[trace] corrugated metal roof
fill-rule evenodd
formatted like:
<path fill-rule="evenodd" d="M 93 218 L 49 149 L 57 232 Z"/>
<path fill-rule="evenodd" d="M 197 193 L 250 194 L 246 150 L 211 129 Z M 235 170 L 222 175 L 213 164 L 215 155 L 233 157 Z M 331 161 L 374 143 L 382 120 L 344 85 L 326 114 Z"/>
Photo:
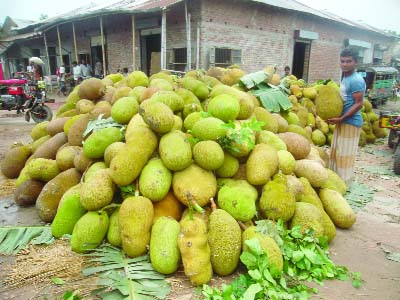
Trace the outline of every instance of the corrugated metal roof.
<path fill-rule="evenodd" d="M 183 1 L 184 0 L 117 0 L 99 5 L 92 3 L 53 17 L 30 24 L 24 27 L 31 26 L 37 28 L 34 30 L 40 30 L 71 19 L 75 19 L 103 14 L 123 12 L 130 13 L 137 11 L 138 12 L 143 12 L 155 10 L 160 10 L 165 7 L 173 5 Z M 324 12 L 313 8 L 294 0 L 249 0 L 251 1 L 288 10 L 304 13 L 344 24 L 350 26 L 388 36 L 393 36 L 383 31 L 362 22 L 351 21 L 324 10 Z"/>
<path fill-rule="evenodd" d="M 10 42 L 25 39 L 37 36 L 40 36 L 40 33 L 36 32 L 28 32 L 30 33 L 26 33 L 14 35 L 8 36 L 2 39 L 1 38 L 1 42 Z"/>

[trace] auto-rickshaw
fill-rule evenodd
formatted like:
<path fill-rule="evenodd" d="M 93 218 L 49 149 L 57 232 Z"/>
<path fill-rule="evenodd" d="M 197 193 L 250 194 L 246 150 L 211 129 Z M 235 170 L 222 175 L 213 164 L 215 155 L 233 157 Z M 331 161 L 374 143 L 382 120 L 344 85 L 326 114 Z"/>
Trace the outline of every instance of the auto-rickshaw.
<path fill-rule="evenodd" d="M 381 104 L 384 104 L 393 94 L 393 84 L 395 79 L 397 78 L 398 70 L 392 67 L 358 67 L 357 71 L 364 79 L 366 83 L 366 95 L 374 107 L 376 107 Z"/>

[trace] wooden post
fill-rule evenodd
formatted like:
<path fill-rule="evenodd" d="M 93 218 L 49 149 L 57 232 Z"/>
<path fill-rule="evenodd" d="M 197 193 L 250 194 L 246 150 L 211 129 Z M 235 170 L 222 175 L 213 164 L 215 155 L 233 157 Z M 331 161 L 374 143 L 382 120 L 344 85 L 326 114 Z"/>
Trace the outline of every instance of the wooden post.
<path fill-rule="evenodd" d="M 104 40 L 103 23 L 103 19 L 101 15 L 100 17 L 100 23 L 101 37 L 102 51 L 103 67 L 103 71 L 104 77 L 107 74 L 106 69 L 105 53 Z"/>
<path fill-rule="evenodd" d="M 196 70 L 200 69 L 199 68 L 200 62 L 200 23 L 198 23 L 197 26 L 197 35 L 196 39 L 197 37 L 196 54 Z"/>
<path fill-rule="evenodd" d="M 135 24 L 135 16 L 133 13 L 131 18 L 132 20 L 132 68 L 134 72 L 136 69 L 136 57 L 135 40 L 135 31 L 136 33 Z"/>
<path fill-rule="evenodd" d="M 191 69 L 191 34 L 190 17 L 190 13 L 188 13 L 187 5 L 187 1 L 185 1 L 185 10 L 186 28 L 186 34 L 187 54 L 187 58 L 186 71 L 190 71 Z"/>
<path fill-rule="evenodd" d="M 63 64 L 62 53 L 61 41 L 59 27 L 57 24 L 57 31 L 58 41 L 59 49 L 60 63 L 60 67 Z"/>
<path fill-rule="evenodd" d="M 75 53 L 75 60 L 77 63 L 78 65 L 79 63 L 78 58 L 77 45 L 76 40 L 75 27 L 74 22 L 72 22 L 73 34 L 74 47 Z"/>
<path fill-rule="evenodd" d="M 164 8 L 162 12 L 161 37 L 161 69 L 164 70 L 166 69 L 166 9 Z"/>
<path fill-rule="evenodd" d="M 44 32 L 43 34 L 45 47 L 46 55 L 48 69 L 48 73 L 50 77 L 51 75 L 50 62 L 49 57 L 48 48 L 47 44 L 46 33 Z"/>

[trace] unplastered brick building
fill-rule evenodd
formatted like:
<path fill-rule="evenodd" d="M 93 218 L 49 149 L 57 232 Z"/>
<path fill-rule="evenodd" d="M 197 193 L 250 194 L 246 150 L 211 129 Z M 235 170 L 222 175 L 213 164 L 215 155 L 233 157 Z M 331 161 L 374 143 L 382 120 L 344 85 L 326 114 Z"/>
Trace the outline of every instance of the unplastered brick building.
<path fill-rule="evenodd" d="M 391 61 L 391 51 L 396 42 L 396 38 L 381 30 L 362 23 L 349 21 L 333 14 L 316 10 L 292 0 L 170 0 L 118 1 L 99 6 L 90 5 L 35 23 L 27 23 L 10 31 L 7 37 L 0 40 L 0 54 L 5 72 L 8 76 L 26 66 L 29 56 L 40 56 L 45 63 L 45 73 L 54 75 L 58 66 L 63 62 L 68 69 L 73 61 L 86 61 L 94 67 L 96 61 L 101 62 L 105 74 L 114 73 L 127 67 L 129 71 L 141 70 L 149 74 L 165 69 L 184 71 L 199 68 L 206 69 L 216 66 L 226 67 L 235 63 L 247 72 L 257 71 L 267 66 L 276 66 L 279 73 L 283 73 L 284 66 L 290 66 L 293 74 L 308 81 L 313 81 L 324 78 L 338 80 L 340 76 L 339 53 L 345 46 L 352 46 L 358 50 L 360 63 L 367 65 L 388 65 Z"/>

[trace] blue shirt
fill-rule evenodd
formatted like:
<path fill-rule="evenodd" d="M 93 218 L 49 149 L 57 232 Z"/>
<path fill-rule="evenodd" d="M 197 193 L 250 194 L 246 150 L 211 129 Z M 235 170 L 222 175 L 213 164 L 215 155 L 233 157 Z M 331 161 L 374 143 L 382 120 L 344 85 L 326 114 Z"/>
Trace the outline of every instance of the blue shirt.
<path fill-rule="evenodd" d="M 356 72 L 352 72 L 354 73 L 349 76 L 343 78 L 340 85 L 340 93 L 343 100 L 343 115 L 353 106 L 355 102 L 353 97 L 353 93 L 358 92 L 362 92 L 364 97 L 366 86 L 365 82 L 361 75 Z M 358 127 L 362 127 L 363 121 L 360 110 L 351 116 L 344 119 L 343 123 L 349 124 Z"/>

